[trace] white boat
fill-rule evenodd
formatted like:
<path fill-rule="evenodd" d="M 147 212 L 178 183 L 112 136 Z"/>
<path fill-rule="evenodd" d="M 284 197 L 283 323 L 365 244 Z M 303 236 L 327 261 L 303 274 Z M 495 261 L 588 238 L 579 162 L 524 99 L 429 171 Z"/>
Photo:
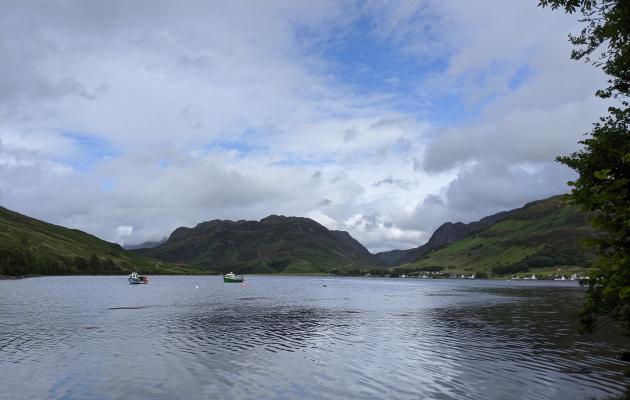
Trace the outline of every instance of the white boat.
<path fill-rule="evenodd" d="M 148 284 L 148 276 L 138 275 L 137 272 L 132 272 L 129 276 L 128 278 L 129 284 Z"/>

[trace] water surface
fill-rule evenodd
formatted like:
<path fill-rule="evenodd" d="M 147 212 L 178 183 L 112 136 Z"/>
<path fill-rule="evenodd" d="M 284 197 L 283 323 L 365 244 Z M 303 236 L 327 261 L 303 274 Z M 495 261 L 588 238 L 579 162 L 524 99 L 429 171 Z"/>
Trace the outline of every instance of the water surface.
<path fill-rule="evenodd" d="M 113 277 L 49 277 L 0 282 L 0 399 L 108 399 L 277 398 L 281 399 L 350 398 L 515 399 L 606 398 L 621 393 L 630 382 L 621 372 L 630 365 L 616 360 L 616 353 L 627 344 L 625 338 L 607 332 L 594 336 L 579 336 L 574 318 L 583 298 L 583 290 L 573 283 L 454 280 L 248 276 L 244 285 L 222 283 L 221 276 L 151 277 L 150 285 L 128 285 L 125 277 Z"/>

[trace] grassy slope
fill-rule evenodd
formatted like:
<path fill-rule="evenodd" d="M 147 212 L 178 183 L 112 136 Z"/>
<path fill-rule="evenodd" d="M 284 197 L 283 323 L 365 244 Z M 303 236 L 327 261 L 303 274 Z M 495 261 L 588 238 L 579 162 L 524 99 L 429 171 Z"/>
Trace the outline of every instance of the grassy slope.
<path fill-rule="evenodd" d="M 473 235 L 429 253 L 418 261 L 402 267 L 420 269 L 430 267 L 443 267 L 445 272 L 477 272 L 509 274 L 529 270 L 549 273 L 559 271 L 566 272 L 587 269 L 593 256 L 582 248 L 582 239 L 593 236 L 593 230 L 589 226 L 584 214 L 574 207 L 566 205 L 559 195 L 548 199 L 534 203 L 516 211 L 512 215 Z"/>
<path fill-rule="evenodd" d="M 116 244 L 107 242 L 78 230 L 70 229 L 40 221 L 0 207 L 0 275 L 57 274 L 103 274 L 127 273 L 133 269 L 143 273 L 177 274 L 182 273 L 199 273 L 199 269 L 160 262 L 128 252 Z M 98 263 L 89 262 L 94 256 L 98 259 Z"/>

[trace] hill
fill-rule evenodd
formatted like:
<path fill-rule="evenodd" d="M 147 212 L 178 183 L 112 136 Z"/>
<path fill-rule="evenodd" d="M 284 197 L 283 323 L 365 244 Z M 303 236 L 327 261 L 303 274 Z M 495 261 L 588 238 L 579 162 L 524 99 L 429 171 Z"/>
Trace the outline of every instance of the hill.
<path fill-rule="evenodd" d="M 458 241 L 493 224 L 510 215 L 510 211 L 505 211 L 481 219 L 481 220 L 467 224 L 460 222 L 453 223 L 447 222 L 441 225 L 433 234 L 427 243 L 419 247 L 406 250 L 394 250 L 386 252 L 377 253 L 376 255 L 386 266 L 397 266 L 412 263 L 422 258 L 424 255 L 433 250 Z"/>
<path fill-rule="evenodd" d="M 41 221 L 4 208 L 0 206 L 0 275 L 53 275 L 76 274 L 125 274 L 135 269 L 143 273 L 162 274 L 200 273 L 199 268 L 178 266 L 173 264 L 160 262 L 126 251 L 117 244 L 104 241 L 94 236 L 78 230 L 70 229 Z"/>
<path fill-rule="evenodd" d="M 581 240 L 594 236 L 595 232 L 588 223 L 585 214 L 576 207 L 568 205 L 561 196 L 555 196 L 550 198 L 526 204 L 524 207 L 489 217 L 472 224 L 460 226 L 454 235 L 465 237 L 430 249 L 419 258 L 402 266 L 403 270 L 438 270 L 460 273 L 470 271 L 480 273 L 505 275 L 533 270 L 550 273 L 560 268 L 564 271 L 589 268 L 594 256 L 582 247 Z M 449 235 L 445 235 L 446 239 L 441 242 L 448 242 Z"/>
<path fill-rule="evenodd" d="M 347 274 L 386 274 L 385 267 L 393 268 L 391 273 L 412 273 L 416 271 L 435 271 L 458 273 L 510 274 L 534 270 L 541 272 L 583 270 L 590 265 L 593 255 L 583 249 L 580 241 L 595 234 L 580 210 L 565 203 L 560 195 L 530 203 L 521 208 L 492 215 L 472 223 L 448 222 L 439 227 L 426 244 L 410 250 L 394 250 L 373 255 L 346 232 L 331 230 L 308 218 L 272 215 L 259 221 L 237 221 L 215 220 L 201 223 L 193 228 L 179 227 L 165 240 L 145 244 L 144 248 L 128 251 L 119 246 L 83 232 L 43 222 L 0 207 L 0 275 L 118 274 L 136 270 L 145 273 L 206 273 L 233 270 L 243 273 L 307 273 L 336 271 Z"/>
<path fill-rule="evenodd" d="M 258 221 L 241 221 L 214 220 L 201 223 L 193 228 L 180 227 L 173 232 L 165 243 L 152 248 L 134 250 L 134 252 L 161 260 L 173 262 L 184 262 L 203 267 L 210 271 L 224 271 L 233 270 L 243 273 L 306 272 L 327 272 L 333 269 L 372 267 L 380 265 L 379 260 L 346 232 L 329 230 L 311 219 L 299 217 L 289 217 L 273 215 Z"/>

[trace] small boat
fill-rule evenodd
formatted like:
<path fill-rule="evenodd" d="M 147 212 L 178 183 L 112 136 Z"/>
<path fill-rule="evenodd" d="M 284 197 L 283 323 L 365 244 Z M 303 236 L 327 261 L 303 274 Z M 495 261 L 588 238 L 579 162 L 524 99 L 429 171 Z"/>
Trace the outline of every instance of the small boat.
<path fill-rule="evenodd" d="M 132 272 L 129 276 L 128 278 L 129 284 L 148 284 L 148 276 L 138 275 L 137 272 Z"/>
<path fill-rule="evenodd" d="M 231 272 L 224 274 L 224 283 L 237 283 L 245 281 L 243 275 L 237 275 L 232 272 Z"/>

